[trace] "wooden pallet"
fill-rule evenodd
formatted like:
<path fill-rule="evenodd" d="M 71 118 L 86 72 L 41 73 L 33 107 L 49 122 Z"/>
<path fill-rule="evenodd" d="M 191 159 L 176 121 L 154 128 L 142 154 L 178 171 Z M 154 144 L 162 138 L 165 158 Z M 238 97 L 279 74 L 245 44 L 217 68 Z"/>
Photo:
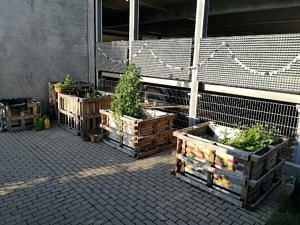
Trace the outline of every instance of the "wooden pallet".
<path fill-rule="evenodd" d="M 49 82 L 48 85 L 48 93 L 50 110 L 50 114 L 52 118 L 57 118 L 58 114 L 58 94 L 55 90 L 55 84 L 58 82 Z M 92 84 L 87 82 L 78 82 L 77 84 L 69 88 L 65 94 L 74 95 L 75 95 L 78 97 L 82 97 L 84 98 L 87 92 L 91 90 L 92 90 Z"/>
<path fill-rule="evenodd" d="M 183 176 L 190 175 L 196 179 L 200 179 L 210 188 L 218 189 L 218 191 L 234 196 L 246 206 L 253 204 L 264 195 L 272 185 L 276 173 L 282 165 L 282 161 L 278 159 L 278 152 L 287 144 L 287 140 L 276 146 L 269 146 L 267 151 L 259 150 L 253 153 L 244 151 L 243 150 L 220 144 L 213 140 L 214 132 L 221 127 L 211 123 L 205 123 L 173 132 L 177 139 L 176 172 Z"/>
<path fill-rule="evenodd" d="M 100 116 L 99 109 L 105 109 L 109 108 L 112 100 L 112 97 L 109 95 L 93 98 L 82 98 L 70 95 L 63 94 L 59 93 L 58 96 L 58 124 L 67 128 L 75 133 L 79 135 L 87 134 L 98 128 L 100 123 Z"/>
<path fill-rule="evenodd" d="M 41 103 L 39 102 L 29 102 L 31 103 L 27 103 L 27 105 L 25 109 L 19 110 L 12 110 L 9 106 L 1 104 L 0 103 L 1 118 L 2 116 L 1 120 L 4 121 L 6 128 L 7 131 L 12 131 L 30 129 L 33 127 L 33 119 L 41 115 Z"/>
<path fill-rule="evenodd" d="M 139 158 L 145 157 L 156 153 L 162 151 L 167 150 L 175 146 L 172 135 L 173 130 L 172 128 L 173 124 L 174 114 L 166 113 L 154 110 L 150 110 L 144 109 L 144 113 L 148 114 L 150 118 L 144 119 L 138 119 L 126 116 L 120 117 L 120 121 L 116 124 L 112 111 L 106 110 L 100 110 L 101 116 L 101 126 L 106 132 L 107 138 L 118 142 L 120 147 L 126 146 L 127 147 L 134 150 L 136 153 L 136 157 Z"/>

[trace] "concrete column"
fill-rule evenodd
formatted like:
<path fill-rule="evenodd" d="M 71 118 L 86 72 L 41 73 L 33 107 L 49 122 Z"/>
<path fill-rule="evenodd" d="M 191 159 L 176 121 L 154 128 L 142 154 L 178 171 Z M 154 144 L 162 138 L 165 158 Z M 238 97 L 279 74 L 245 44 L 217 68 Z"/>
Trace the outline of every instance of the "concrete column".
<path fill-rule="evenodd" d="M 95 0 L 88 0 L 88 39 L 87 37 L 88 43 L 88 81 L 94 84 L 94 86 L 96 82 L 95 63 Z"/>
<path fill-rule="evenodd" d="M 197 4 L 195 26 L 194 44 L 193 65 L 194 67 L 198 65 L 199 61 L 200 49 L 200 39 L 204 37 L 206 37 L 207 31 L 208 12 L 209 10 L 209 0 L 197 0 Z M 196 121 L 197 113 L 197 109 L 198 87 L 199 87 L 197 75 L 198 75 L 198 69 L 192 70 L 191 89 L 190 101 L 189 110 L 189 125 L 195 125 Z"/>
<path fill-rule="evenodd" d="M 129 63 L 131 63 L 132 51 L 132 43 L 134 40 L 138 40 L 139 30 L 139 0 L 129 0 L 130 2 L 130 7 L 129 29 Z"/>
<path fill-rule="evenodd" d="M 295 163 L 300 165 L 300 105 L 297 105 L 298 115 L 298 123 L 297 130 L 296 145 L 295 153 L 294 158 Z"/>
<path fill-rule="evenodd" d="M 103 16 L 102 11 L 102 0 L 95 0 L 95 5 L 96 13 L 95 11 L 96 25 L 96 42 L 99 43 L 97 42 L 102 42 L 103 40 L 103 22 L 102 17 L 103 19 L 102 14 Z"/>

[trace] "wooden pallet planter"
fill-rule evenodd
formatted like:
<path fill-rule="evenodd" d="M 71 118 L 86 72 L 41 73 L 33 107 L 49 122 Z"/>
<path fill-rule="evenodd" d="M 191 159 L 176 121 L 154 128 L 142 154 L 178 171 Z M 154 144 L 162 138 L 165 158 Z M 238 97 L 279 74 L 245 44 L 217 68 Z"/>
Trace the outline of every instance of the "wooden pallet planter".
<path fill-rule="evenodd" d="M 41 104 L 42 103 L 33 101 L 31 102 L 27 103 L 26 102 L 25 107 L 23 107 L 18 110 L 14 109 L 8 105 L 6 105 L 0 102 L 0 119 L 3 126 L 8 131 L 15 131 L 20 130 L 31 129 L 33 126 L 33 119 L 41 115 Z"/>
<path fill-rule="evenodd" d="M 51 117 L 56 118 L 57 118 L 58 114 L 58 94 L 55 90 L 55 84 L 58 82 L 49 82 L 48 85 L 48 95 L 49 99 L 50 111 Z M 70 87 L 65 94 L 74 95 L 84 98 L 87 92 L 92 90 L 92 84 L 87 82 L 76 82 L 78 83 L 71 87 Z"/>
<path fill-rule="evenodd" d="M 214 193 L 219 196 L 236 204 L 249 207 L 254 206 L 260 202 L 265 195 L 273 189 L 276 176 L 283 163 L 278 157 L 278 152 L 285 147 L 288 141 L 286 140 L 276 146 L 269 145 L 267 150 L 258 150 L 254 152 L 249 152 L 229 146 L 221 144 L 216 141 L 222 134 L 218 133 L 224 131 L 225 127 L 213 124 L 208 122 L 173 132 L 177 139 L 176 172 L 178 177 L 193 184 L 197 183 L 196 187 L 202 184 L 201 188 Z"/>
<path fill-rule="evenodd" d="M 82 98 L 70 95 L 58 93 L 58 124 L 68 128 L 75 133 L 79 135 L 87 134 L 98 128 L 100 123 L 100 116 L 99 109 L 105 109 L 109 108 L 111 103 L 112 99 L 111 95 L 107 95 L 99 97 L 91 98 Z"/>
<path fill-rule="evenodd" d="M 155 110 L 144 109 L 144 113 L 148 115 L 147 119 L 138 119 L 126 116 L 122 116 L 117 124 L 114 118 L 112 111 L 106 110 L 100 110 L 101 118 L 101 126 L 106 132 L 106 136 L 109 141 L 109 139 L 119 143 L 119 147 L 125 152 L 134 157 L 140 158 L 157 153 L 158 152 L 169 149 L 175 145 L 172 135 L 173 131 L 172 127 L 173 127 L 174 114 L 166 113 Z"/>

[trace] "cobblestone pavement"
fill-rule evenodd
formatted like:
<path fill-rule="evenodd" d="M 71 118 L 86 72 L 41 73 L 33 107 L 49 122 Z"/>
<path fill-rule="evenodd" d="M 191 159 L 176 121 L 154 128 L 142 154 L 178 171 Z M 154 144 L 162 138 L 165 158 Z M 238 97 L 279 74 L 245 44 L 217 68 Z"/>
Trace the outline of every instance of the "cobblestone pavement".
<path fill-rule="evenodd" d="M 243 224 L 262 224 L 278 205 L 277 200 L 281 194 L 287 190 L 285 185 L 279 186 L 260 206 L 257 210 L 250 212 L 221 200 L 182 181 L 170 174 L 170 170 L 174 165 L 174 161 L 170 151 L 166 152 L 141 160 L 134 160 L 106 145 L 101 143 L 95 144 L 88 142 L 84 142 L 78 137 L 57 127 L 48 130 L 39 132 L 27 131 L 8 133 L 0 133 L 0 224 L 121 224 Z"/>

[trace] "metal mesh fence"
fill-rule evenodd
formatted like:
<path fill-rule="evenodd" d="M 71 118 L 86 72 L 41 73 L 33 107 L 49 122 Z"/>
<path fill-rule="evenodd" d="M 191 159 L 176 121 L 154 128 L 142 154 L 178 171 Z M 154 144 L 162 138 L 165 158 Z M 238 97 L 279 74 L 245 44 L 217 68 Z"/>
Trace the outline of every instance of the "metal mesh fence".
<path fill-rule="evenodd" d="M 114 90 L 117 84 L 118 80 L 119 79 L 108 78 L 110 79 L 102 78 L 98 80 L 98 89 L 101 91 L 109 92 L 114 93 Z"/>
<path fill-rule="evenodd" d="M 189 90 L 173 87 L 174 88 L 144 84 L 143 83 L 142 90 L 142 98 L 147 101 L 157 104 L 157 109 L 167 112 L 175 114 L 174 128 L 178 128 L 183 128 L 188 126 L 188 120 L 189 98 Z M 158 105 L 162 105 L 161 107 Z"/>
<path fill-rule="evenodd" d="M 142 85 L 141 95 L 143 100 L 150 103 L 155 108 L 159 109 L 159 110 L 175 114 L 175 118 L 174 125 L 175 128 L 183 128 L 188 126 L 188 120 L 189 94 L 189 90 L 187 89 L 173 87 L 173 88 L 154 85 L 146 84 Z M 117 84 L 117 79 L 113 79 L 99 79 L 99 90 L 113 93 L 115 88 Z"/>
<path fill-rule="evenodd" d="M 267 125 L 274 129 L 278 135 L 294 138 L 297 130 L 298 116 L 297 109 L 295 105 L 264 101 L 253 99 L 244 98 L 206 93 L 199 93 L 198 100 L 198 109 L 197 116 L 202 121 L 214 121 L 222 125 L 233 127 L 248 127 L 256 123 Z"/>
<path fill-rule="evenodd" d="M 210 54 L 224 41 L 229 45 L 235 56 L 245 65 L 252 69 L 264 72 L 268 72 L 280 69 L 285 66 L 299 54 L 300 54 L 300 34 L 286 34 L 282 35 L 267 35 L 247 36 L 231 37 L 209 38 L 205 38 L 201 40 L 200 61 L 209 58 Z M 229 86 L 245 87 L 250 88 L 288 92 L 295 93 L 300 93 L 300 60 L 296 63 L 288 70 L 272 76 L 268 75 L 257 75 L 251 74 L 234 61 L 225 46 L 222 46 L 214 56 L 199 69 L 198 80 L 205 83 L 218 84 Z"/>
<path fill-rule="evenodd" d="M 133 42 L 133 54 L 138 52 L 142 47 L 146 41 L 148 47 L 152 50 L 159 59 L 172 66 L 181 67 L 187 67 L 191 65 L 192 49 L 192 38 L 181 38 L 179 39 L 162 39 L 158 40 L 136 41 Z M 153 56 L 146 48 L 137 57 L 133 58 L 133 63 L 134 63 L 141 68 L 141 75 L 143 76 L 160 78 L 176 80 L 183 80 L 185 81 L 190 80 L 191 71 L 179 71 L 172 68 L 167 68 L 166 66 L 159 64 L 157 60 Z"/>
<path fill-rule="evenodd" d="M 113 62 L 109 59 L 104 56 L 106 55 L 114 60 L 121 60 L 119 61 L 127 60 L 128 56 L 128 41 L 114 41 L 112 42 L 107 42 L 97 43 L 96 48 L 97 48 L 96 55 L 96 60 L 97 70 L 99 70 L 109 72 L 122 73 L 126 70 L 127 63 L 115 63 Z"/>

